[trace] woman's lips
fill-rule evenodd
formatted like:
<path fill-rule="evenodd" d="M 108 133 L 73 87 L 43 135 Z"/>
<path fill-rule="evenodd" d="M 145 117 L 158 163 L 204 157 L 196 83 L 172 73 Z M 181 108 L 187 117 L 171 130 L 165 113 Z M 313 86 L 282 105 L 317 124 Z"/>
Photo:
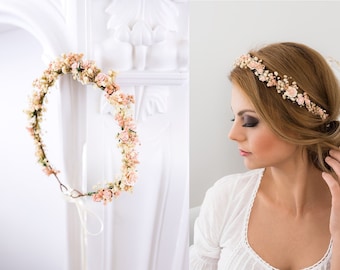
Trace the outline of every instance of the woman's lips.
<path fill-rule="evenodd" d="M 252 153 L 242 150 L 243 149 L 239 149 L 240 153 L 240 155 L 245 157 L 250 155 Z"/>

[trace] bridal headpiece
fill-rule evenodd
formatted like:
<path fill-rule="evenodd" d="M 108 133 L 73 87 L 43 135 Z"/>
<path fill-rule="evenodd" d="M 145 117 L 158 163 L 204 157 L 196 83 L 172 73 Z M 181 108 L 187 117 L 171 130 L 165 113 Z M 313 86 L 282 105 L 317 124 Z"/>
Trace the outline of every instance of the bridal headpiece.
<path fill-rule="evenodd" d="M 295 81 L 290 82 L 290 78 L 286 75 L 281 76 L 275 71 L 273 72 L 268 70 L 262 62 L 264 62 L 255 56 L 248 54 L 243 55 L 235 61 L 235 66 L 237 66 L 244 69 L 249 68 L 261 82 L 265 82 L 268 87 L 276 87 L 277 93 L 281 94 L 283 99 L 287 99 L 297 104 L 301 107 L 305 107 L 308 111 L 324 120 L 328 117 L 327 111 L 318 105 L 311 101 L 307 93 L 305 92 L 302 93 L 298 91 L 299 87 Z"/>
<path fill-rule="evenodd" d="M 65 54 L 51 62 L 42 75 L 33 82 L 34 90 L 30 97 L 28 109 L 25 111 L 28 117 L 28 125 L 27 129 L 33 138 L 35 144 L 37 161 L 42 167 L 44 172 L 48 175 L 53 175 L 59 183 L 61 191 L 66 195 L 72 198 L 77 198 L 85 196 L 91 196 L 95 202 L 103 201 L 104 203 L 111 202 L 113 197 L 118 197 L 122 192 L 127 191 L 131 192 L 137 179 L 137 175 L 138 153 L 136 149 L 139 142 L 132 110 L 135 98 L 131 95 L 125 94 L 115 82 L 116 72 L 110 71 L 106 74 L 102 72 L 96 65 L 94 61 L 83 60 L 83 54 L 69 53 L 71 54 Z M 92 85 L 104 92 L 108 102 L 115 108 L 115 113 L 114 117 L 120 128 L 119 132 L 115 137 L 117 141 L 117 145 L 121 152 L 121 166 L 120 171 L 112 182 L 108 182 L 104 187 L 96 187 L 95 191 L 84 192 L 68 187 L 60 181 L 58 176 L 59 171 L 52 166 L 46 154 L 46 146 L 43 139 L 42 123 L 46 109 L 47 95 L 50 89 L 62 75 L 70 74 L 73 79 L 84 85 Z"/>

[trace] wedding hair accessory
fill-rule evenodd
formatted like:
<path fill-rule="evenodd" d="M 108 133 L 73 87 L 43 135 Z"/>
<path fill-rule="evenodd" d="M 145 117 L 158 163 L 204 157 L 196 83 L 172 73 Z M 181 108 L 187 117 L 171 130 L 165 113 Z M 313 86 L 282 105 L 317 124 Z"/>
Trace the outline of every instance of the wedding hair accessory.
<path fill-rule="evenodd" d="M 256 76 L 262 82 L 266 82 L 267 87 L 276 87 L 277 92 L 282 95 L 282 99 L 288 99 L 294 103 L 296 103 L 301 107 L 305 107 L 308 111 L 324 120 L 329 116 L 324 109 L 311 101 L 307 93 L 306 92 L 300 93 L 298 90 L 299 88 L 296 82 L 294 81 L 290 83 L 289 80 L 290 79 L 287 75 L 279 76 L 278 72 L 274 71 L 274 72 L 267 70 L 262 60 L 257 58 L 256 56 L 252 56 L 248 54 L 243 55 L 235 61 L 235 65 L 243 69 L 250 68 Z"/>
<path fill-rule="evenodd" d="M 54 175 L 59 184 L 61 191 L 66 195 L 72 198 L 77 198 L 85 196 L 91 196 L 95 202 L 103 201 L 104 204 L 111 202 L 113 197 L 118 197 L 122 191 L 132 191 L 137 179 L 137 171 L 136 167 L 139 162 L 136 147 L 139 142 L 131 107 L 134 102 L 134 96 L 123 93 L 115 82 L 116 73 L 110 70 L 108 74 L 102 73 L 100 69 L 95 65 L 94 61 L 82 60 L 83 54 L 77 54 L 71 53 L 67 55 L 65 54 L 50 63 L 48 67 L 40 78 L 35 79 L 33 83 L 34 90 L 29 100 L 29 108 L 25 111 L 28 117 L 29 123 L 27 128 L 35 143 L 37 160 L 47 175 Z M 60 76 L 67 74 L 71 74 L 73 79 L 85 85 L 91 84 L 105 92 L 106 97 L 109 103 L 115 107 L 115 114 L 114 118 L 120 127 L 120 130 L 116 136 L 117 142 L 122 155 L 120 173 L 113 182 L 106 183 L 105 187 L 98 188 L 97 190 L 84 193 L 68 187 L 61 182 L 58 177 L 59 171 L 52 166 L 46 154 L 46 146 L 42 138 L 43 134 L 41 125 L 43 118 L 43 114 L 46 110 L 46 97 L 50 89 L 55 83 Z"/>

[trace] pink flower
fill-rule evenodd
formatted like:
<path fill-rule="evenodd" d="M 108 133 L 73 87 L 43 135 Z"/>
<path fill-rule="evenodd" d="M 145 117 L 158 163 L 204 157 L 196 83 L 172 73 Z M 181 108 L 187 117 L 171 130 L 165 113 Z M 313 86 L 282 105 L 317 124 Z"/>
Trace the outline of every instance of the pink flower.
<path fill-rule="evenodd" d="M 74 62 L 71 66 L 72 69 L 74 70 L 78 69 L 79 66 L 77 62 Z"/>
<path fill-rule="evenodd" d="M 98 202 L 102 201 L 103 197 L 103 192 L 104 191 L 100 190 L 98 192 L 92 195 L 93 200 L 96 202 Z"/>
<path fill-rule="evenodd" d="M 125 163 L 127 167 L 133 167 L 137 164 L 139 164 L 138 157 L 136 152 L 128 154 L 127 153 Z"/>
<path fill-rule="evenodd" d="M 108 203 L 106 202 L 111 202 L 113 197 L 113 194 L 111 190 L 107 189 L 106 188 L 103 192 L 103 196 L 104 204 L 105 205 Z"/>
<path fill-rule="evenodd" d="M 113 86 L 111 85 L 107 85 L 105 89 L 104 89 L 108 95 L 111 95 L 114 91 L 115 90 Z"/>
<path fill-rule="evenodd" d="M 88 60 L 84 60 L 82 63 L 83 68 L 89 70 L 93 71 L 92 70 L 92 68 L 93 62 Z"/>
<path fill-rule="evenodd" d="M 128 141 L 129 139 L 129 132 L 127 130 L 123 130 L 119 135 L 119 139 L 124 142 Z"/>
<path fill-rule="evenodd" d="M 267 82 L 267 86 L 269 87 L 278 85 L 277 84 L 276 77 L 271 73 L 269 75 L 268 73 Z"/>
<path fill-rule="evenodd" d="M 258 62 L 254 60 L 253 60 L 251 61 L 250 61 L 248 65 L 247 65 L 250 69 L 255 70 L 260 74 L 262 74 L 264 71 L 265 66 L 259 62 Z"/>
<path fill-rule="evenodd" d="M 252 69 L 252 70 L 257 68 L 258 64 L 258 63 L 254 61 L 250 61 L 247 66 L 251 69 Z"/>
<path fill-rule="evenodd" d="M 59 171 L 53 169 L 49 166 L 45 166 L 43 170 L 47 176 L 49 176 L 53 174 L 55 175 L 59 173 Z"/>
<path fill-rule="evenodd" d="M 127 178 L 126 183 L 131 186 L 132 186 L 136 183 L 137 177 L 137 175 L 135 171 L 131 171 L 127 174 Z"/>
<path fill-rule="evenodd" d="M 294 98 L 296 97 L 298 92 L 297 93 L 297 89 L 291 86 L 289 86 L 286 90 L 285 95 L 290 98 Z"/>
<path fill-rule="evenodd" d="M 101 86 L 103 85 L 101 83 L 106 81 L 108 76 L 107 75 L 103 73 L 99 73 L 95 78 L 95 81 L 99 83 L 96 83 Z"/>
<path fill-rule="evenodd" d="M 299 105 L 302 106 L 303 105 L 305 101 L 303 95 L 299 93 L 297 96 L 297 100 L 296 100 Z"/>

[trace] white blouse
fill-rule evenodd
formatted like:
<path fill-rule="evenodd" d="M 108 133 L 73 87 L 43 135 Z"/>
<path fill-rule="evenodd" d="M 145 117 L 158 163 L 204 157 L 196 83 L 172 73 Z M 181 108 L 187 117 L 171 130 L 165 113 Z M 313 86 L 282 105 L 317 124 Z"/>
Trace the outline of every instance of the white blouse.
<path fill-rule="evenodd" d="M 247 240 L 247 232 L 250 213 L 263 175 L 263 169 L 259 169 L 240 174 L 232 175 L 224 177 L 216 182 L 206 193 L 204 201 L 201 207 L 200 213 L 195 223 L 194 234 L 194 243 L 190 248 L 190 270 L 258 270 L 277 269 L 266 262 L 252 249 Z M 304 270 L 323 270 L 330 269 L 330 261 L 331 257 L 332 243 L 330 243 L 328 250 L 322 259 L 315 264 Z"/>

